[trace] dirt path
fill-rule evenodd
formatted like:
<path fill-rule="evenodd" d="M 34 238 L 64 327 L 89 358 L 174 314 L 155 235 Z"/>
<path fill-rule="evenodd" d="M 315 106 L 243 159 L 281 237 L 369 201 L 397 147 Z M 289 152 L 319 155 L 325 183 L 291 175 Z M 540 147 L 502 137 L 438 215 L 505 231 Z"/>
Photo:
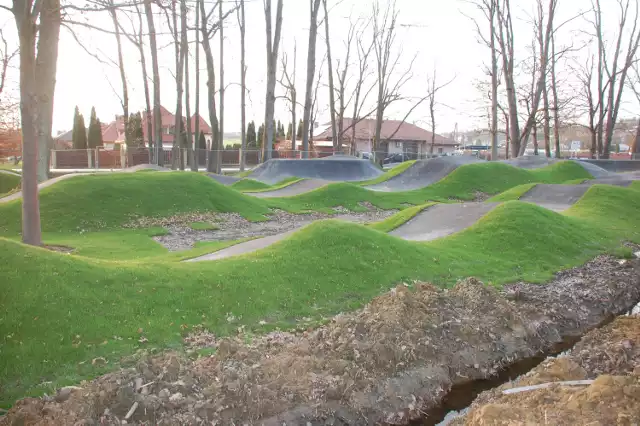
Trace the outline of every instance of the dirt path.
<path fill-rule="evenodd" d="M 619 317 L 610 324 L 587 334 L 573 349 L 561 357 L 549 359 L 518 380 L 481 394 L 465 416 L 455 419 L 450 425 L 481 426 L 515 424 L 571 424 L 608 425 L 621 424 L 630 425 L 640 423 L 640 315 Z M 583 384 L 570 386 L 562 383 L 576 381 Z"/>
<path fill-rule="evenodd" d="M 499 203 L 463 203 L 461 204 L 437 204 L 423 211 L 407 222 L 394 230 L 390 234 L 407 240 L 418 241 L 429 241 L 447 236 L 465 229 L 471 226 L 483 216 L 496 207 Z"/>
<path fill-rule="evenodd" d="M 424 417 L 440 405 L 453 387 L 492 377 L 508 365 L 544 353 L 569 337 L 581 335 L 599 325 L 610 316 L 627 312 L 640 298 L 640 260 L 620 264 L 618 259 L 601 256 L 586 265 L 559 273 L 555 279 L 545 285 L 520 283 L 507 286 L 501 292 L 474 279 L 464 280 L 451 289 L 443 290 L 425 283 L 414 283 L 412 289 L 403 284 L 376 298 L 359 311 L 337 315 L 324 326 L 310 330 L 302 322 L 295 333 L 277 331 L 261 336 L 246 334 L 220 339 L 201 327 L 185 338 L 185 345 L 194 355 L 200 347 L 216 351 L 197 360 L 175 353 L 137 356 L 126 360 L 127 367 L 76 387 L 65 388 L 55 396 L 20 401 L 0 421 L 0 425 L 26 424 L 40 426 L 59 424 L 89 424 L 120 425 L 125 417 L 128 424 L 243 424 L 273 426 L 290 425 L 361 425 L 384 424 L 405 425 L 415 421 L 438 422 L 437 417 Z M 598 359 L 586 346 L 586 358 Z M 630 386 L 630 396 L 638 395 L 637 388 Z M 627 350 L 623 342 L 615 351 Z"/>
<path fill-rule="evenodd" d="M 304 193 L 326 186 L 332 182 L 320 179 L 306 179 L 287 186 L 283 188 L 272 191 L 258 192 L 250 193 L 252 192 L 245 192 L 245 194 L 259 198 L 263 198 L 286 197 L 298 195 Z"/>

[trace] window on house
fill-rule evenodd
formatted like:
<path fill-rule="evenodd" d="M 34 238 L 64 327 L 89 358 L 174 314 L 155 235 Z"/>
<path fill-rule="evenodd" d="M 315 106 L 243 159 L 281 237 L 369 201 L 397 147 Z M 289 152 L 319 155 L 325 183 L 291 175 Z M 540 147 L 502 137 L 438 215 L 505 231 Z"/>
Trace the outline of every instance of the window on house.
<path fill-rule="evenodd" d="M 395 142 L 396 149 L 397 148 L 402 148 L 402 142 Z"/>
<path fill-rule="evenodd" d="M 441 147 L 439 148 L 438 149 L 438 154 L 443 154 L 443 148 Z"/>

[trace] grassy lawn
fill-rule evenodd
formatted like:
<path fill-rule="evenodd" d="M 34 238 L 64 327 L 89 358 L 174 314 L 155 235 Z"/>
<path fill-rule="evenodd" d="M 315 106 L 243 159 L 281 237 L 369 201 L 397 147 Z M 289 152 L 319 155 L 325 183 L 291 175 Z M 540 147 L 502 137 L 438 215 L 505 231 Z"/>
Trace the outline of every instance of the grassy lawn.
<path fill-rule="evenodd" d="M 113 252 L 91 247 L 91 237 L 62 237 L 50 241 L 78 248 L 78 255 L 67 255 L 22 245 L 16 241 L 0 238 L 0 280 L 3 284 L 0 305 L 0 404 L 7 405 L 22 396 L 51 392 L 52 387 L 69 384 L 117 367 L 120 358 L 142 348 L 162 348 L 180 346 L 182 335 L 198 323 L 221 335 L 233 333 L 241 323 L 254 331 L 294 327 L 296 318 L 317 318 L 357 308 L 401 280 L 423 279 L 447 287 L 464 277 L 475 276 L 496 286 L 519 279 L 543 283 L 557 270 L 582 263 L 598 253 L 614 249 L 624 240 L 640 241 L 640 189 L 595 185 L 563 215 L 526 203 L 510 201 L 494 209 L 477 224 L 460 233 L 428 243 L 408 242 L 360 225 L 335 221 L 318 221 L 271 247 L 247 255 L 213 262 L 183 264 L 168 260 L 154 244 L 141 241 L 125 256 L 115 250 L 119 239 L 133 238 L 134 233 L 112 237 Z M 103 356 L 109 363 L 104 367 L 91 366 L 92 358 Z M 160 230 L 152 229 L 139 233 L 146 238 Z M 132 260 L 134 250 L 140 257 Z"/>
<path fill-rule="evenodd" d="M 134 173 L 130 174 L 114 173 L 115 174 L 90 175 L 62 181 L 42 190 L 40 194 L 40 203 L 43 232 L 71 232 L 116 229 L 138 217 L 163 217 L 182 213 L 211 211 L 224 212 L 236 212 L 250 220 L 264 220 L 269 210 L 262 201 L 226 187 L 205 176 L 195 173 Z M 21 225 L 21 199 L 0 205 L 0 233 L 19 234 Z"/>
<path fill-rule="evenodd" d="M 21 185 L 21 178 L 20 176 L 7 173 L 0 173 L 0 198 L 15 190 Z"/>
<path fill-rule="evenodd" d="M 305 179 L 294 177 L 289 177 L 273 185 L 270 185 L 256 180 L 250 179 L 243 179 L 232 184 L 231 187 L 239 191 L 247 193 L 251 193 L 273 191 L 282 188 L 301 181 Z"/>
<path fill-rule="evenodd" d="M 415 164 L 415 160 L 411 161 L 407 161 L 386 171 L 385 173 L 374 179 L 358 182 L 358 184 L 364 186 L 368 185 L 372 185 L 384 182 L 404 172 L 408 169 Z"/>
<path fill-rule="evenodd" d="M 358 204 L 367 201 L 382 209 L 403 208 L 408 204 L 420 205 L 430 201 L 449 202 L 453 199 L 462 200 L 472 200 L 477 192 L 493 195 L 525 183 L 561 183 L 574 178 L 588 179 L 592 176 L 581 166 L 572 162 L 560 162 L 544 168 L 530 170 L 518 168 L 501 163 L 487 163 L 466 165 L 458 168 L 448 176 L 433 185 L 417 190 L 402 192 L 376 192 L 351 183 L 335 183 L 297 196 L 282 198 L 273 198 L 264 200 L 269 206 L 295 212 L 310 210 L 325 211 L 332 207 L 341 206 L 357 211 L 364 209 Z"/>

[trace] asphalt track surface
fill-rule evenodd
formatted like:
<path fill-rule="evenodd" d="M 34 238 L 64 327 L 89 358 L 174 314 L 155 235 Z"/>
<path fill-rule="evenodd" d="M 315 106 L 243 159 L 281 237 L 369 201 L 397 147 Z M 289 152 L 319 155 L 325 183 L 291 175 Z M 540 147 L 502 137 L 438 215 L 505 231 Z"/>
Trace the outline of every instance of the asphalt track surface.
<path fill-rule="evenodd" d="M 304 193 L 305 193 L 325 186 L 333 182 L 319 179 L 305 179 L 276 190 L 260 192 L 245 192 L 245 195 L 249 195 L 258 198 L 264 198 L 287 197 L 298 195 Z"/>
<path fill-rule="evenodd" d="M 286 159 L 273 159 L 266 162 L 255 168 L 248 177 L 271 185 L 275 184 L 287 178 L 292 177 L 333 181 L 359 181 L 373 179 L 384 173 L 370 161 L 347 156 L 335 156 L 328 159 L 314 159 L 308 160 Z"/>
<path fill-rule="evenodd" d="M 464 165 L 484 162 L 482 160 L 468 156 L 453 156 L 449 157 L 441 157 L 425 160 L 418 160 L 404 172 L 384 182 L 378 184 L 365 186 L 365 188 L 376 191 L 387 192 L 405 191 L 419 189 L 433 184 L 442 179 L 459 167 Z"/>
<path fill-rule="evenodd" d="M 224 185 L 228 186 L 242 179 L 236 177 L 211 173 L 207 173 L 207 177 L 208 176 L 219 183 Z"/>

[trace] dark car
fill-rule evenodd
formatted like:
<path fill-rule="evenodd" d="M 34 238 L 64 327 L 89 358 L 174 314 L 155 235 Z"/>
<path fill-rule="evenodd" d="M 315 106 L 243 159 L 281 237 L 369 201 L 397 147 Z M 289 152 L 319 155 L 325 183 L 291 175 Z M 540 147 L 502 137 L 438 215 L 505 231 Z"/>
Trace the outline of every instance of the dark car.
<path fill-rule="evenodd" d="M 383 160 L 383 164 L 400 163 L 409 160 L 410 158 L 407 154 L 399 153 L 398 153 L 390 155 Z"/>

